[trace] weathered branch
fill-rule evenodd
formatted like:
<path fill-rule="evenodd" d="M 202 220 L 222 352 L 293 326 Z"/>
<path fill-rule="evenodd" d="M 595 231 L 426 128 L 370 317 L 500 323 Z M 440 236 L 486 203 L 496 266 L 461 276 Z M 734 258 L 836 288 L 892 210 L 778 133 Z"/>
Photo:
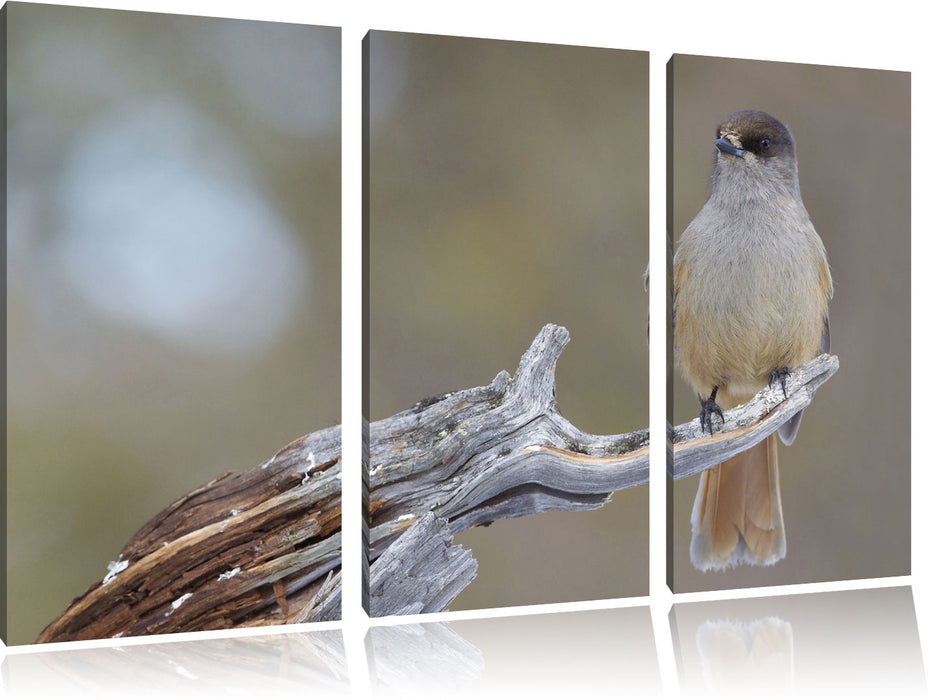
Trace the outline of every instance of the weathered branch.
<path fill-rule="evenodd" d="M 514 378 L 501 371 L 489 385 L 436 397 L 370 426 L 370 467 L 367 480 L 369 508 L 370 560 L 374 561 L 423 514 L 431 511 L 448 522 L 454 534 L 468 527 L 549 510 L 582 510 L 602 507 L 613 491 L 647 483 L 649 446 L 647 430 L 608 436 L 592 435 L 579 430 L 558 413 L 555 395 L 555 364 L 570 339 L 567 330 L 547 324 L 524 355 Z"/>
<path fill-rule="evenodd" d="M 450 599 L 474 578 L 474 566 L 469 573 L 462 558 L 435 547 L 434 574 L 413 543 L 398 552 L 396 543 L 429 513 L 447 524 L 453 535 L 471 526 L 552 510 L 578 511 L 602 507 L 614 491 L 648 483 L 649 443 L 647 430 L 608 436 L 593 435 L 579 430 L 558 413 L 555 394 L 555 365 L 570 338 L 565 328 L 546 325 L 524 355 L 513 378 L 501 371 L 490 384 L 425 400 L 408 410 L 369 425 L 369 467 L 365 482 L 370 572 L 370 586 L 365 585 L 365 604 L 371 615 L 435 612 L 446 608 L 450 600 L 432 605 L 426 600 L 425 581 L 432 577 L 447 582 Z M 367 595 L 383 577 L 384 557 L 390 556 L 397 576 L 393 595 L 368 600 Z"/>
<path fill-rule="evenodd" d="M 607 437 L 579 431 L 558 413 L 555 394 L 555 365 L 570 337 L 564 328 L 547 324 L 524 355 L 513 378 L 503 371 L 488 385 L 436 397 L 370 426 L 364 449 L 368 540 L 365 594 L 371 615 L 441 611 L 473 579 L 477 566 L 469 552 L 451 544 L 452 535 L 472 526 L 549 510 L 577 511 L 602 507 L 613 492 L 648 482 L 649 442 L 647 429 Z M 306 436 L 281 449 L 269 462 L 237 475 L 226 474 L 174 502 L 151 520 L 127 543 L 105 579 L 94 584 L 40 634 L 40 642 L 229 628 L 337 619 L 340 613 L 340 430 L 336 426 Z M 693 475 L 756 443 L 810 401 L 818 386 L 838 369 L 837 357 L 823 356 L 794 371 L 788 379 L 786 400 L 779 388 L 761 391 L 748 405 L 725 412 L 725 427 L 713 436 L 702 436 L 697 420 L 672 429 L 674 477 Z"/>
<path fill-rule="evenodd" d="M 746 404 L 724 412 L 724 426 L 717 421 L 718 431 L 711 435 L 703 434 L 699 420 L 694 420 L 672 429 L 673 458 L 669 476 L 677 480 L 700 473 L 753 446 L 775 431 L 782 424 L 809 405 L 819 386 L 833 376 L 839 367 L 838 356 L 822 354 L 792 372 L 786 383 L 786 398 L 780 384 L 761 390 Z"/>
<path fill-rule="evenodd" d="M 370 570 L 369 613 L 374 616 L 414 614 L 424 612 L 446 610 L 454 598 L 476 577 L 477 563 L 469 551 L 452 543 L 452 536 L 448 523 L 431 512 L 422 516 L 385 550 Z M 444 577 L 438 574 L 446 571 Z"/>
<path fill-rule="evenodd" d="M 340 429 L 330 428 L 306 436 L 283 448 L 270 461 L 235 476 L 228 473 L 176 501 L 144 525 L 126 545 L 104 579 L 94 584 L 41 633 L 36 642 L 62 641 L 279 624 L 334 619 L 340 617 Z"/>
<path fill-rule="evenodd" d="M 389 547 L 428 512 L 446 520 L 454 533 L 479 524 L 551 510 L 583 510 L 602 507 L 613 492 L 648 482 L 649 443 L 647 430 L 608 436 L 591 435 L 576 428 L 558 413 L 555 394 L 555 363 L 570 339 L 566 329 L 547 324 L 524 355 L 513 378 L 501 371 L 489 385 L 436 397 L 369 427 L 370 463 L 365 488 L 372 583 Z M 699 472 L 756 443 L 809 403 L 818 386 L 837 371 L 837 357 L 823 356 L 793 372 L 787 381 L 787 398 L 779 387 L 759 393 L 748 405 L 725 413 L 725 430 L 703 437 L 696 421 L 673 428 L 675 478 Z M 369 612 L 376 615 L 409 612 L 435 612 L 436 608 L 411 604 L 426 599 L 415 578 L 403 577 L 394 594 L 397 610 L 382 600 L 379 606 L 370 602 Z M 394 552 L 394 569 L 400 573 L 418 568 L 425 577 L 427 564 L 415 556 L 406 561 Z M 436 576 L 445 580 L 457 575 L 438 555 Z"/>

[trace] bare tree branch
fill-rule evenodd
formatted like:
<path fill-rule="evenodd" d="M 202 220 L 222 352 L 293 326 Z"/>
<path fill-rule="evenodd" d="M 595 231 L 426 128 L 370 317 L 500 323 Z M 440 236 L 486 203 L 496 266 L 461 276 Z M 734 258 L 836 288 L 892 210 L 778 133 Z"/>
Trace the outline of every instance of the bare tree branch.
<path fill-rule="evenodd" d="M 453 534 L 475 525 L 551 510 L 583 510 L 601 507 L 613 491 L 647 483 L 649 450 L 648 430 L 609 436 L 592 435 L 579 430 L 558 413 L 555 396 L 555 363 L 570 339 L 567 330 L 561 327 L 547 324 L 524 355 L 513 378 L 501 371 L 489 385 L 436 397 L 370 426 L 370 464 L 366 479 L 371 562 L 424 513 L 432 512 L 448 521 Z"/>
<path fill-rule="evenodd" d="M 555 394 L 555 364 L 570 338 L 565 328 L 547 324 L 524 355 L 513 377 L 502 371 L 488 385 L 428 399 L 403 412 L 365 426 L 365 501 L 368 544 L 365 548 L 365 606 L 375 615 L 441 611 L 474 577 L 477 567 L 469 552 L 452 544 L 452 535 L 473 526 L 550 510 L 578 511 L 602 507 L 615 491 L 648 483 L 649 438 L 647 429 L 613 435 L 593 435 L 579 430 L 559 414 Z M 94 584 L 41 633 L 39 642 L 229 628 L 336 619 L 340 614 L 341 576 L 340 547 L 340 429 L 333 427 L 304 436 L 283 448 L 268 462 L 236 475 L 224 475 L 174 502 L 143 526 L 124 548 L 103 580 Z M 786 399 L 779 387 L 762 391 L 747 405 L 725 412 L 725 427 L 711 436 L 702 436 L 697 420 L 671 429 L 673 478 L 694 475 L 755 444 L 811 401 L 816 389 L 838 369 L 837 357 L 824 355 L 795 370 L 788 379 Z"/>
<path fill-rule="evenodd" d="M 372 579 L 387 549 L 427 512 L 447 520 L 453 534 L 475 525 L 552 510 L 584 510 L 602 507 L 615 491 L 648 483 L 649 442 L 647 429 L 603 437 L 582 432 L 559 415 L 555 394 L 555 363 L 570 339 L 566 329 L 547 324 L 524 355 L 513 378 L 501 371 L 489 385 L 436 397 L 370 426 L 368 445 L 370 458 L 365 487 L 369 547 L 367 553 Z M 745 406 L 725 412 L 725 428 L 711 436 L 703 436 L 696 420 L 672 429 L 675 479 L 698 473 L 755 444 L 810 402 L 817 388 L 838 369 L 837 357 L 825 355 L 794 371 L 787 381 L 787 398 L 779 387 L 761 392 Z M 394 600 L 402 602 L 396 611 L 384 601 L 368 609 L 373 615 L 437 611 L 427 607 L 415 610 L 407 604 L 425 599 L 415 581 L 409 595 L 396 590 Z M 394 566 L 399 570 L 421 565 L 417 557 L 407 563 L 394 554 Z M 436 576 L 447 577 L 455 573 L 441 565 Z"/>
<path fill-rule="evenodd" d="M 369 613 L 374 616 L 411 614 L 444 611 L 454 599 L 475 577 L 478 564 L 469 551 L 452 543 L 452 534 L 446 521 L 430 512 L 422 516 L 385 550 L 370 570 Z"/>
<path fill-rule="evenodd" d="M 340 614 L 340 429 L 332 428 L 304 436 L 283 448 L 267 462 L 235 476 L 228 473 L 174 502 L 143 526 L 126 545 L 102 581 L 96 582 L 41 633 L 36 642 L 62 641 L 279 624 L 338 618 Z"/>
<path fill-rule="evenodd" d="M 698 474 L 759 443 L 798 412 L 810 404 L 819 386 L 836 373 L 839 367 L 838 356 L 823 354 L 806 363 L 792 372 L 786 381 L 786 396 L 779 385 L 761 390 L 746 404 L 724 412 L 725 423 L 712 435 L 704 434 L 697 419 L 671 429 L 672 457 L 669 473 L 672 478 L 679 479 Z"/>

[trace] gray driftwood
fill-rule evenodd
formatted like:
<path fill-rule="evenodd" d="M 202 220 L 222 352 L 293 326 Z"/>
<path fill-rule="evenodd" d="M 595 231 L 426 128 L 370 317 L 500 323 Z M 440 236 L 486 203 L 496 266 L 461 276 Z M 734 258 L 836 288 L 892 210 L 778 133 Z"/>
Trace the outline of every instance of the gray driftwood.
<path fill-rule="evenodd" d="M 839 368 L 838 356 L 823 354 L 806 363 L 792 372 L 786 383 L 786 397 L 778 382 L 773 388 L 765 387 L 746 404 L 724 412 L 724 425 L 716 417 L 713 422 L 716 431 L 713 436 L 703 432 L 699 420 L 694 420 L 673 428 L 671 433 L 672 457 L 669 475 L 676 480 L 700 473 L 753 446 L 764 439 L 795 414 L 809 405 L 819 386 L 829 379 Z"/>
<path fill-rule="evenodd" d="M 468 551 L 452 544 L 452 536 L 468 527 L 550 510 L 578 511 L 602 507 L 614 491 L 648 483 L 649 441 L 647 429 L 616 435 L 592 435 L 579 430 L 558 413 L 555 392 L 555 363 L 570 339 L 566 329 L 547 324 L 524 355 L 514 376 L 501 371 L 489 385 L 439 396 L 368 426 L 363 455 L 367 467 L 364 492 L 367 532 L 364 596 L 369 612 L 379 615 L 442 611 L 474 577 L 477 565 Z M 143 526 L 124 548 L 106 576 L 73 601 L 40 635 L 37 642 L 61 641 L 329 620 L 339 617 L 341 596 L 340 523 L 340 428 L 332 427 L 297 439 L 265 463 L 237 475 L 226 474 L 174 502 Z M 713 435 L 702 435 L 696 420 L 672 429 L 672 477 L 681 478 L 701 472 L 762 439 L 791 415 L 808 404 L 819 385 L 837 371 L 837 357 L 824 355 L 794 371 L 788 380 L 786 399 L 779 388 L 761 391 L 748 405 L 725 412 L 725 427 Z"/>
<path fill-rule="evenodd" d="M 425 600 L 424 579 L 434 565 L 439 580 L 470 582 L 463 569 L 456 570 L 448 561 L 463 562 L 435 546 L 430 566 L 424 551 L 408 543 L 409 560 L 393 545 L 429 512 L 447 521 L 452 533 L 501 519 L 554 510 L 576 511 L 602 507 L 614 491 L 648 483 L 649 443 L 647 430 L 600 436 L 581 432 L 558 413 L 555 392 L 555 365 L 570 338 L 566 329 L 551 324 L 543 328 L 523 357 L 514 377 L 502 371 L 489 385 L 435 397 L 369 427 L 369 467 L 365 484 L 371 582 L 384 581 L 383 560 L 390 552 L 398 577 L 392 600 L 368 601 L 365 584 L 365 604 L 372 615 L 434 612 L 445 608 L 418 604 Z M 792 414 L 809 404 L 818 386 L 838 370 L 837 357 L 824 355 L 794 371 L 787 381 L 787 397 L 779 387 L 761 392 L 747 405 L 725 412 L 725 427 L 713 435 L 702 435 L 697 419 L 672 429 L 672 477 L 681 478 L 701 472 L 763 439 Z M 418 570 L 419 575 L 401 576 L 403 572 Z"/>
<path fill-rule="evenodd" d="M 371 616 L 398 615 L 445 610 L 454 599 L 475 577 L 478 565 L 469 550 L 453 544 L 453 537 L 447 522 L 430 511 L 423 515 L 385 550 L 370 570 L 370 612 Z"/>
<path fill-rule="evenodd" d="M 489 385 L 424 400 L 410 409 L 370 425 L 370 463 L 365 484 L 369 532 L 369 558 L 372 563 L 421 516 L 430 511 L 447 521 L 453 534 L 475 525 L 551 510 L 583 510 L 601 507 L 614 491 L 647 483 L 649 458 L 648 430 L 599 437 L 579 430 L 557 412 L 555 390 L 555 364 L 570 338 L 565 328 L 547 324 L 524 355 L 513 378 L 502 370 Z"/>

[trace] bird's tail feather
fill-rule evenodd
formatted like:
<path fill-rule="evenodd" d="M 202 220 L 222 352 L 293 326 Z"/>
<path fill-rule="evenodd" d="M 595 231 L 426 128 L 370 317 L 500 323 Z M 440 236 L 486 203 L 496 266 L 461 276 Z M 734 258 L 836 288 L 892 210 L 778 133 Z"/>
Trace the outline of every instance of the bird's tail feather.
<path fill-rule="evenodd" d="M 692 563 L 700 570 L 720 570 L 744 563 L 759 565 L 772 565 L 785 556 L 786 546 L 780 495 L 776 435 L 772 434 L 756 446 L 706 471 L 701 477 L 691 518 L 692 534 L 690 553 Z"/>

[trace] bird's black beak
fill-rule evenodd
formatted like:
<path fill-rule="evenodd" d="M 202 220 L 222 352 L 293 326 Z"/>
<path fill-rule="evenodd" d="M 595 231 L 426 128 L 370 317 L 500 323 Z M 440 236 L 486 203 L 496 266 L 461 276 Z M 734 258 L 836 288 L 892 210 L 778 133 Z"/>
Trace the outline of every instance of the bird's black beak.
<path fill-rule="evenodd" d="M 736 147 L 727 140 L 723 138 L 719 138 L 714 141 L 714 144 L 717 149 L 723 153 L 730 154 L 741 158 L 745 152 L 744 149 Z"/>

